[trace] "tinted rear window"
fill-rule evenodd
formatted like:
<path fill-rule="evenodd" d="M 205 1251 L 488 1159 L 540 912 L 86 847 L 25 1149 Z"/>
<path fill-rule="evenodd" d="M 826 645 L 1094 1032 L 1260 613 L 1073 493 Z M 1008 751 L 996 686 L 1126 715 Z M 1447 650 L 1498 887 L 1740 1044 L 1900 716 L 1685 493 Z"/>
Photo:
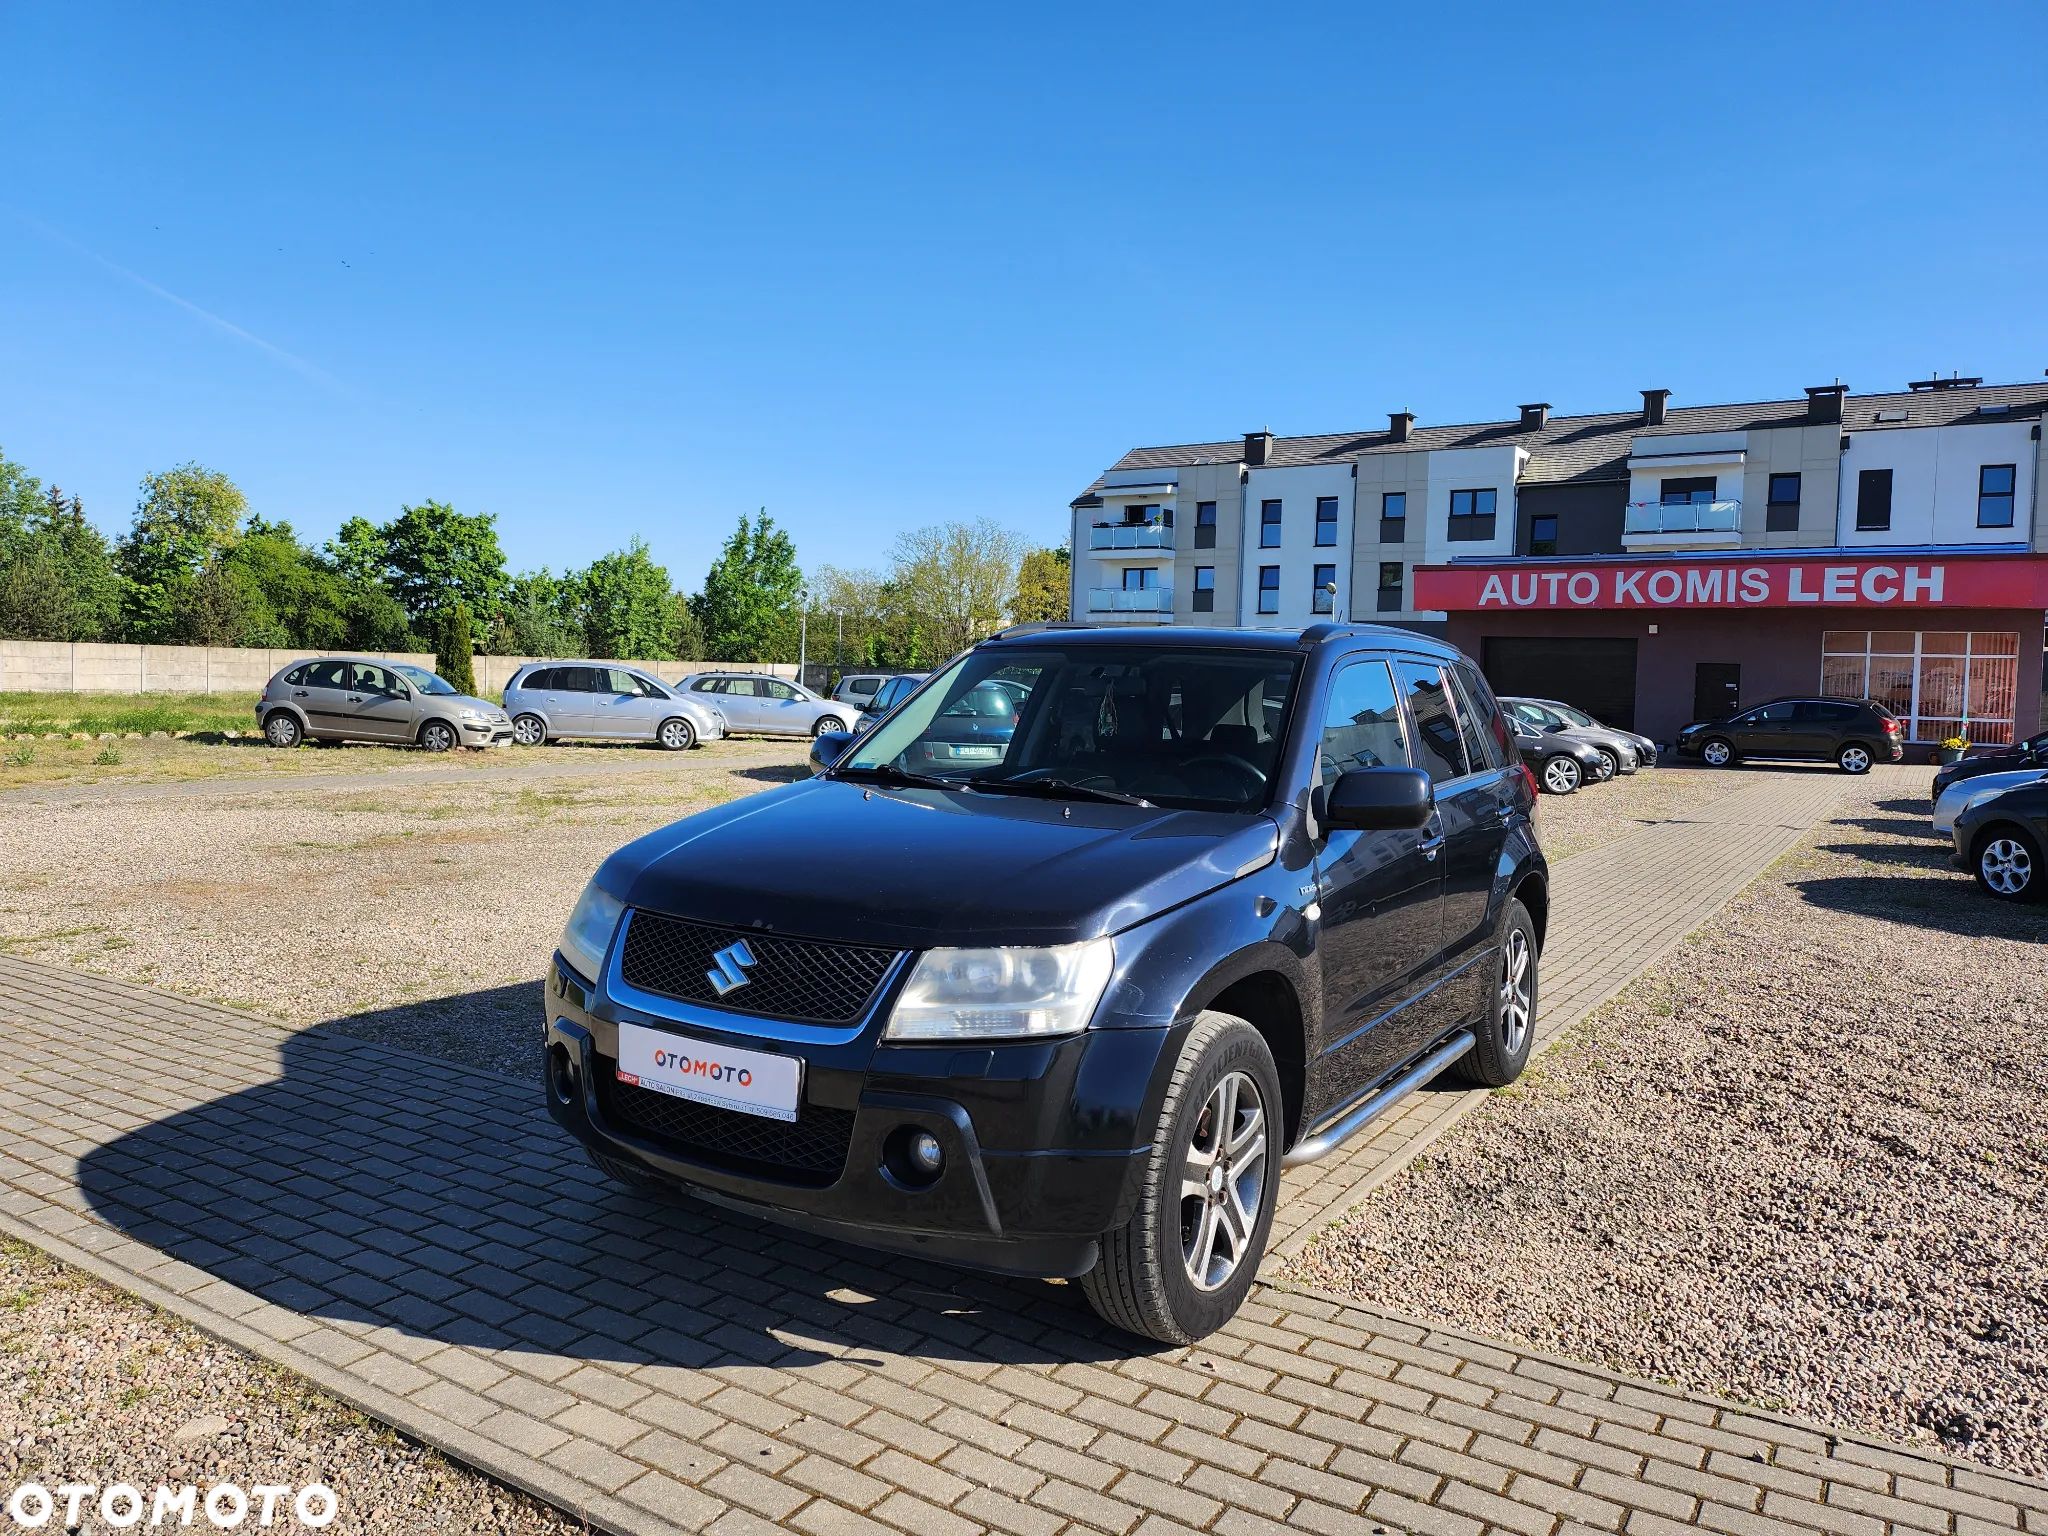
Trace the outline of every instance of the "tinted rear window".
<path fill-rule="evenodd" d="M 1415 748 L 1418 766 L 1426 770 L 1435 784 L 1464 776 L 1469 770 L 1458 723 L 1451 706 L 1444 672 L 1435 665 L 1403 661 L 1396 666 L 1400 685 L 1407 696 L 1416 726 Z"/>

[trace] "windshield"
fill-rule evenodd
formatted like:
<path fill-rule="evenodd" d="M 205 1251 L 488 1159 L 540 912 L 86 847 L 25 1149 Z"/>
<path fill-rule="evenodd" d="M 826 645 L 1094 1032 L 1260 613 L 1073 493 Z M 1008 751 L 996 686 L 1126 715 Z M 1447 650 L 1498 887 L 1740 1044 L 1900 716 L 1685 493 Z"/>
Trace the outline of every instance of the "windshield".
<path fill-rule="evenodd" d="M 445 680 L 421 667 L 408 664 L 396 664 L 394 668 L 425 695 L 452 696 L 457 694 L 457 690 Z"/>
<path fill-rule="evenodd" d="M 965 785 L 1044 785 L 1186 809 L 1253 811 L 1266 805 L 1299 675 L 1299 657 L 1289 652 L 1143 646 L 1047 644 L 1028 648 L 1004 645 L 969 652 L 853 748 L 834 773 L 854 778 L 870 773 L 913 774 Z"/>

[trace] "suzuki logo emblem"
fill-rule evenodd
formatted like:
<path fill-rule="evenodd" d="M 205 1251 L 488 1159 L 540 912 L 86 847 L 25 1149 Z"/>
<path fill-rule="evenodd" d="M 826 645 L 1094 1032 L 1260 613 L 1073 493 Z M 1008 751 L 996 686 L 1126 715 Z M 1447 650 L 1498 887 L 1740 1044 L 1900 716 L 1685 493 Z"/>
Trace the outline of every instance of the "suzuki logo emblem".
<path fill-rule="evenodd" d="M 740 940 L 717 952 L 713 957 L 714 965 L 706 974 L 707 979 L 721 997 L 740 987 L 747 985 L 751 979 L 746 973 L 746 968 L 756 965 L 757 961 L 745 941 Z"/>

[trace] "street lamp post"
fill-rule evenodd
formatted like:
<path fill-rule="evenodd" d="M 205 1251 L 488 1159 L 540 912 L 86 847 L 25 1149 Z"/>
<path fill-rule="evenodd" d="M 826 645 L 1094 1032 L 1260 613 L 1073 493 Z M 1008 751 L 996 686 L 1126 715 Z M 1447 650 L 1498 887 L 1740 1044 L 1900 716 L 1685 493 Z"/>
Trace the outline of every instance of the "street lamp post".
<path fill-rule="evenodd" d="M 800 589 L 796 597 L 799 605 L 800 637 L 798 672 L 797 682 L 799 686 L 807 686 L 804 680 L 807 660 L 807 618 L 810 595 L 807 589 Z"/>
<path fill-rule="evenodd" d="M 1338 587 L 1336 580 L 1332 579 L 1324 584 L 1322 590 L 1328 593 L 1330 597 L 1330 616 L 1334 622 L 1345 622 L 1340 617 L 1337 603 Z"/>

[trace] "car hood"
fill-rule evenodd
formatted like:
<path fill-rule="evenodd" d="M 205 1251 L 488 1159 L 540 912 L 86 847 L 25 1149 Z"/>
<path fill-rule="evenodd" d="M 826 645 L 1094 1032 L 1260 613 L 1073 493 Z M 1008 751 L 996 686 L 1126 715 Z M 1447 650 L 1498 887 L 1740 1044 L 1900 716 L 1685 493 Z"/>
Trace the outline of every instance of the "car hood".
<path fill-rule="evenodd" d="M 597 879 L 625 903 L 695 920 L 808 937 L 913 949 L 945 944 L 1051 944 L 1116 933 L 1196 898 L 1271 859 L 1279 831 L 1271 817 L 1133 807 L 934 790 L 894 789 L 821 778 L 790 785 L 687 818 L 629 844 L 605 860 Z"/>
<path fill-rule="evenodd" d="M 431 695 L 427 696 L 433 703 L 461 710 L 472 709 L 491 715 L 497 715 L 505 713 L 501 706 L 473 696 L 455 694 L 457 695 Z"/>

